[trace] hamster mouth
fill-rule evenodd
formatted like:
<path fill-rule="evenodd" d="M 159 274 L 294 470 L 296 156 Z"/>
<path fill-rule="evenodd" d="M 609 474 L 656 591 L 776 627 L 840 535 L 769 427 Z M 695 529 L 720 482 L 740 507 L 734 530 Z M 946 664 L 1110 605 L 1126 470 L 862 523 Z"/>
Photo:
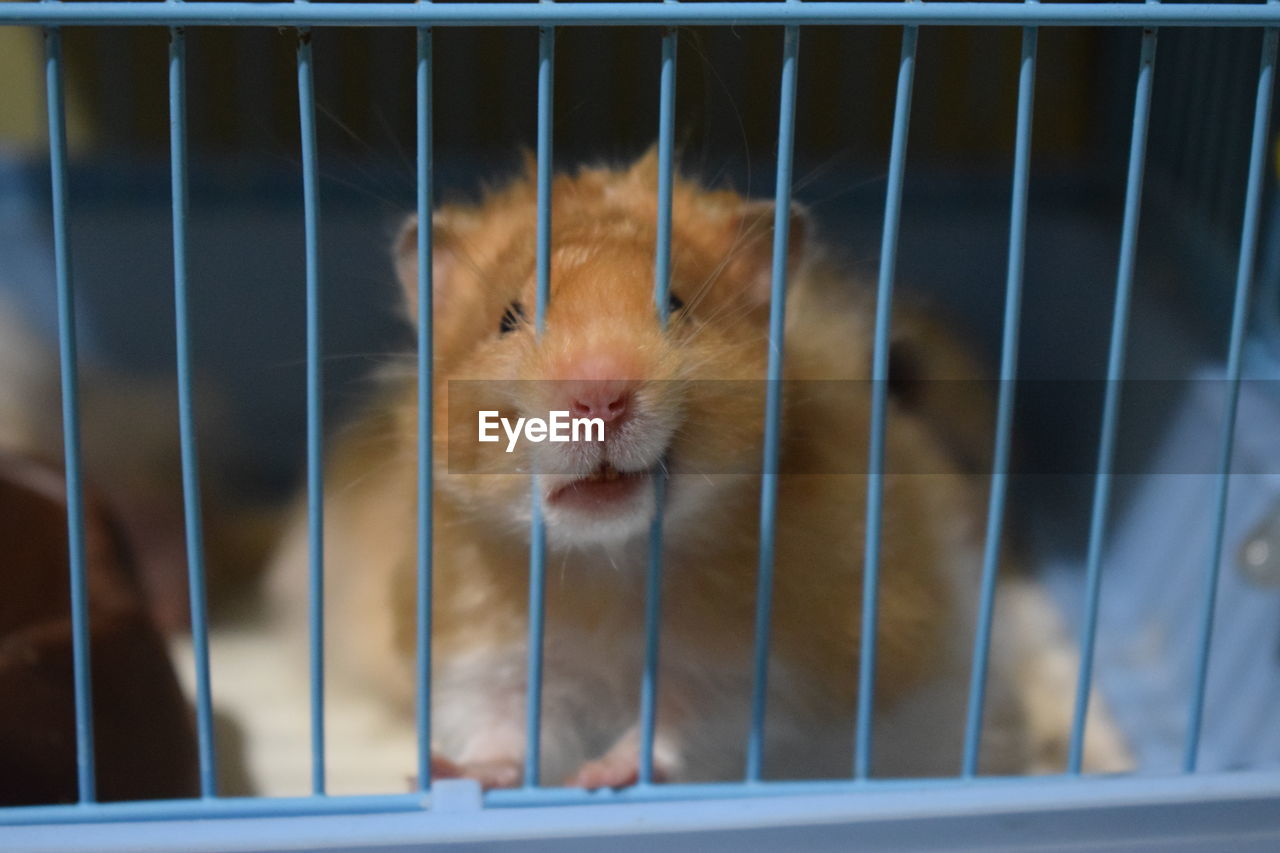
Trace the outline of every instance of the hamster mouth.
<path fill-rule="evenodd" d="M 553 506 L 596 512 L 605 512 L 619 508 L 639 493 L 643 486 L 650 478 L 651 470 L 622 472 L 606 461 L 588 476 L 571 481 L 552 490 L 546 497 L 546 503 Z"/>

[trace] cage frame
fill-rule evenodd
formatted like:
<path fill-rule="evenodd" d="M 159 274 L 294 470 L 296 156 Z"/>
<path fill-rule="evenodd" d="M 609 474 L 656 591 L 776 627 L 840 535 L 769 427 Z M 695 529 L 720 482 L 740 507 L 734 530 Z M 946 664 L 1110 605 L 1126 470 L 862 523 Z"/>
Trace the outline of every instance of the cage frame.
<path fill-rule="evenodd" d="M 584 842 L 639 832 L 710 838 L 709 833 L 768 827 L 822 845 L 864 843 L 905 850 L 914 838 L 944 838 L 950 844 L 1129 843 L 1136 847 L 1185 840 L 1209 850 L 1225 839 L 1265 847 L 1280 840 L 1280 772 L 1196 773 L 1250 295 L 1258 241 L 1280 19 L 1280 2 L 1188 3 L 803 2 L 499 3 L 123 2 L 22 1 L 0 4 L 0 26 L 44 27 L 59 339 L 68 492 L 79 803 L 0 809 L 0 842 L 22 849 L 72 849 L 86 840 L 108 849 L 259 849 L 276 845 L 405 847 L 426 842 L 487 841 L 514 849 L 555 839 Z M 693 24 L 784 27 L 769 359 L 754 691 L 746 777 L 740 783 L 654 785 L 652 763 L 661 565 L 661 511 L 653 525 L 648 573 L 640 785 L 623 790 L 591 792 L 537 785 L 544 533 L 535 496 L 530 555 L 529 741 L 524 788 L 481 793 L 472 781 L 430 779 L 431 417 L 419 418 L 418 673 L 419 791 L 387 796 L 328 796 L 324 773 L 321 342 L 318 198 L 310 28 L 333 26 L 409 27 L 417 31 L 417 205 L 420 221 L 429 221 L 432 198 L 432 29 L 455 26 L 537 27 L 539 34 L 537 125 L 537 327 L 541 327 L 550 293 L 550 193 L 555 29 L 567 26 L 664 26 L 659 87 L 659 220 L 654 304 L 664 323 L 669 265 L 677 26 Z M 963 771 L 955 779 L 901 780 L 869 779 L 872 685 L 889 335 L 896 252 L 918 27 L 961 25 L 1023 27 L 1000 378 L 1014 380 L 1030 162 L 1037 29 L 1056 25 L 1142 29 L 1104 407 L 1089 538 L 1082 661 L 1066 774 L 1033 779 L 975 778 L 1008 460 L 1014 382 L 1001 382 Z M 297 798 L 217 797 L 186 292 L 186 26 L 272 26 L 296 28 L 306 252 L 308 497 L 313 793 Z M 67 232 L 67 164 L 61 26 L 168 26 L 169 30 L 170 151 L 180 426 L 194 648 L 201 797 L 181 800 L 104 803 L 95 800 L 73 279 Z M 1212 555 L 1207 560 L 1195 687 L 1190 703 L 1183 775 L 1094 779 L 1080 773 L 1110 483 L 1133 275 L 1158 27 L 1249 27 L 1263 30 L 1231 325 Z M 859 703 L 851 778 L 817 782 L 765 782 L 760 778 L 779 418 L 787 227 L 795 121 L 795 69 L 803 26 L 820 25 L 903 27 L 876 308 Z M 424 260 L 419 270 L 419 406 L 426 413 L 431 401 L 431 264 Z M 431 228 L 418 234 L 420 258 L 431 258 Z"/>

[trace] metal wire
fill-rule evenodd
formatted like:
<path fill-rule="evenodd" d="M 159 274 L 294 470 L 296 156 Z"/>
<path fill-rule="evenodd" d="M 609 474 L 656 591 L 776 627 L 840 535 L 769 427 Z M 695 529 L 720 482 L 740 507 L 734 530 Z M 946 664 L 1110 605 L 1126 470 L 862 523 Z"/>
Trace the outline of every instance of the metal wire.
<path fill-rule="evenodd" d="M 755 624 L 754 679 L 746 762 L 746 781 L 760 782 L 763 763 L 773 569 L 776 534 L 776 510 L 782 398 L 782 372 L 784 349 L 785 305 L 794 147 L 796 82 L 799 44 L 799 28 L 789 27 L 785 29 L 781 84 L 770 304 L 763 468 L 761 477 L 760 532 Z"/>
<path fill-rule="evenodd" d="M 24 0 L 0 4 L 0 24 L 46 25 L 357 26 L 662 26 L 685 25 L 759 26 L 842 25 L 914 26 L 933 25 L 1138 27 L 1142 26 L 1272 26 L 1280 24 L 1280 12 L 1268 5 L 1239 2 L 1171 4 L 1109 2 L 1021 4 L 990 1 L 953 3 L 942 0 L 918 0 L 914 2 L 797 2 L 790 0 L 780 2 L 656 3 L 385 2 L 261 3 L 243 2 L 158 3 L 136 0 L 57 3 Z"/>
<path fill-rule="evenodd" d="M 196 686 L 196 716 L 201 794 L 207 797 L 216 795 L 216 764 L 210 680 L 206 592 L 197 444 L 193 398 L 186 247 L 188 207 L 186 126 L 185 33 L 180 27 L 170 32 L 169 63 L 170 105 L 170 142 L 174 279 L 180 444 L 184 501 L 191 625 Z"/>
<path fill-rule="evenodd" d="M 641 688 L 638 784 L 647 785 L 653 782 L 653 760 L 659 657 L 659 631 L 661 623 L 661 594 L 663 521 L 667 483 L 667 465 L 661 465 L 654 476 L 655 511 L 650 530 L 649 560 L 646 575 L 645 654 Z M 659 93 L 658 179 L 658 215 L 655 266 L 654 299 L 660 324 L 665 329 L 668 320 L 670 283 L 676 68 L 678 33 L 672 29 L 663 35 Z"/>
<path fill-rule="evenodd" d="M 1082 633 L 1081 660 L 1069 746 L 1068 771 L 1078 774 L 1082 766 L 1086 720 L 1092 680 L 1101 580 L 1101 563 L 1112 484 L 1112 476 L 1133 280 L 1145 163 L 1145 155 L 1156 49 L 1156 31 L 1147 29 L 1143 34 L 1133 120 L 1119 262 L 1098 458 L 1086 560 L 1085 605 Z"/>
<path fill-rule="evenodd" d="M 311 714 L 312 782 L 314 792 L 320 794 L 325 792 L 324 674 L 324 653 L 323 454 L 322 409 L 323 405 L 318 180 L 311 32 L 303 28 L 298 34 L 297 65 L 303 175 L 306 260 L 306 332 L 308 547 L 309 551 L 309 598 Z"/>
<path fill-rule="evenodd" d="M 49 134 L 60 373 L 67 501 L 76 747 L 78 793 L 81 803 L 91 803 L 96 797 L 93 711 L 84 518 L 74 295 L 68 229 L 67 155 L 61 39 L 60 30 L 50 29 L 45 32 L 47 105 Z"/>
<path fill-rule="evenodd" d="M 1263 182 L 1266 171 L 1266 152 L 1277 55 L 1278 30 L 1269 28 L 1264 35 L 1259 71 L 1247 185 L 1226 371 L 1227 391 L 1220 442 L 1216 503 L 1208 567 L 1203 588 L 1198 650 L 1183 765 L 1187 773 L 1196 769 L 1203 718 L 1219 576 L 1224 542 L 1231 469 L 1243 363 L 1244 344 L 1257 250 Z"/>
<path fill-rule="evenodd" d="M 975 776 L 979 762 L 987 677 L 1007 490 L 1017 373 L 1018 348 L 1025 254 L 1026 228 L 1038 31 L 1032 27 L 1023 30 L 1020 66 L 1013 181 L 1001 363 L 991 487 L 985 536 L 981 596 L 974 648 L 961 774 L 967 777 Z"/>
<path fill-rule="evenodd" d="M 550 291 L 553 112 L 555 31 L 550 26 L 539 29 L 537 141 L 537 171 L 536 298 L 535 325 L 538 336 L 544 331 Z M 536 473 L 531 478 L 531 513 L 529 637 L 527 680 L 526 745 L 524 784 L 527 789 L 539 786 L 541 746 L 541 708 L 545 597 L 545 524 L 542 513 L 542 500 L 539 479 Z"/>
<path fill-rule="evenodd" d="M 905 27 L 903 33 L 881 247 L 881 261 L 878 281 L 872 369 L 872 388 L 860 648 L 854 766 L 855 778 L 864 779 L 869 775 L 872 755 L 872 719 L 877 630 L 877 607 L 882 525 L 883 491 L 891 312 L 902 196 L 918 34 L 917 27 Z"/>
<path fill-rule="evenodd" d="M 417 30 L 417 243 L 418 261 L 418 503 L 417 530 L 417 693 L 418 785 L 424 791 L 431 787 L 431 719 L 430 715 L 433 506 L 433 327 L 432 210 L 432 33 L 429 27 Z"/>
<path fill-rule="evenodd" d="M 432 451 L 431 26 L 539 24 L 536 326 L 541 335 L 550 294 L 554 26 L 680 24 L 784 25 L 753 687 L 745 785 L 673 786 L 659 794 L 652 785 L 662 574 L 662 510 L 666 479 L 657 478 L 647 579 L 645 669 L 641 688 L 641 786 L 631 791 L 594 794 L 539 788 L 546 536 L 536 475 L 532 485 L 527 744 L 523 790 L 486 794 L 493 806 L 739 796 L 766 789 L 814 793 L 855 791 L 849 782 L 793 785 L 762 784 L 775 526 L 787 259 L 800 23 L 904 25 L 876 307 L 855 771 L 858 782 L 870 775 L 891 305 L 919 24 L 990 24 L 1023 27 L 1000 391 L 982 581 L 968 708 L 963 775 L 977 773 L 1014 404 L 1038 26 L 1280 26 L 1277 4 L 1056 3 L 0 3 L 0 24 L 172 25 L 169 61 L 175 307 L 179 411 L 196 679 L 201 792 L 207 800 L 96 805 L 73 281 L 67 229 L 67 157 L 60 31 L 46 30 L 46 75 L 70 556 L 78 805 L 0 810 L 0 823 L 224 815 L 334 814 L 422 809 L 422 794 L 343 799 L 217 800 L 188 321 L 185 25 L 300 25 L 297 66 L 306 233 L 309 624 L 314 794 L 325 793 L 321 291 L 319 262 L 319 196 L 310 25 L 405 25 L 418 29 L 418 730 L 419 787 L 430 789 Z M 1143 32 L 1089 544 L 1081 663 L 1067 770 L 1081 772 L 1133 278 L 1157 33 Z M 1203 716 L 1277 48 L 1276 29 L 1265 31 L 1227 366 L 1227 395 L 1210 563 L 1207 571 L 1184 769 L 1194 771 Z M 664 34 L 660 82 L 658 241 L 653 285 L 659 317 L 665 322 L 670 274 L 676 32 Z"/>

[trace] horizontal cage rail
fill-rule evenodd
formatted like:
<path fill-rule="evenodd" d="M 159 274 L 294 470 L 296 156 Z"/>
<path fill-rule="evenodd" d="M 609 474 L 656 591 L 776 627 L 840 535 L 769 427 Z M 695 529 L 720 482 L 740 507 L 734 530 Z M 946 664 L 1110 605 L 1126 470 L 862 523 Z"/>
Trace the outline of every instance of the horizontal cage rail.
<path fill-rule="evenodd" d="M 161 2 L 29 2 L 0 3 L 0 24 L 36 25 L 355 26 L 495 26 L 520 25 L 597 26 L 678 25 L 840 25 L 1143 26 L 1260 26 L 1280 24 L 1280 9 L 1273 4 L 1235 3 L 1218 4 L 1092 3 L 1015 4 L 1004 2 L 882 2 L 566 3 L 409 3 L 209 2 L 187 3 Z"/>
<path fill-rule="evenodd" d="M 437 794 L 419 792 L 402 794 L 282 797 L 239 797 L 24 806 L 0 810 L 0 827 L 71 825 L 222 819 L 378 815 L 434 812 L 435 817 L 473 813 L 478 805 L 492 810 L 486 820 L 496 820 L 498 814 L 539 806 L 614 806 L 667 803 L 755 802 L 749 809 L 770 807 L 765 803 L 810 798 L 843 797 L 842 810 L 889 816 L 873 804 L 882 798 L 916 814 L 945 814 L 948 804 L 957 810 L 990 814 L 1023 812 L 1040 806 L 1063 810 L 1116 807 L 1128 804 L 1170 804 L 1209 803 L 1226 800 L 1248 800 L 1265 804 L 1273 810 L 1280 805 L 1280 771 L 1184 774 L 1171 777 L 1136 777 L 1090 778 L 1071 775 L 1045 776 L 1034 779 L 1003 777 L 786 781 L 651 785 L 591 792 L 574 788 L 505 789 L 486 792 L 480 798 L 450 797 L 448 803 L 436 803 Z"/>

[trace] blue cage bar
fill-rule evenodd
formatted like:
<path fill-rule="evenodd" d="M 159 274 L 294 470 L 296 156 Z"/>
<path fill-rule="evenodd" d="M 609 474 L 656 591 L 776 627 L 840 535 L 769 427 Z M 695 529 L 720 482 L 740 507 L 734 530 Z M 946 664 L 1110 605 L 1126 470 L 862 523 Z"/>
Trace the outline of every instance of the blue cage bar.
<path fill-rule="evenodd" d="M 82 803 L 91 803 L 95 798 L 95 768 L 84 532 L 84 511 L 81 463 L 76 331 L 68 225 L 67 151 L 61 35 L 56 29 L 46 31 L 46 77 L 58 320 L 59 354 L 66 477 L 74 679 L 77 770 L 79 796 Z"/>
<path fill-rule="evenodd" d="M 672 199 L 674 175 L 674 139 L 678 34 L 673 28 L 663 34 L 659 92 L 658 168 L 658 215 L 655 263 L 654 301 L 660 322 L 665 329 L 668 320 L 671 259 Z M 646 638 L 640 701 L 640 753 L 637 783 L 645 787 L 654 781 L 653 762 L 659 655 L 659 629 L 661 622 L 662 542 L 666 489 L 666 467 L 662 465 L 655 479 L 655 515 L 651 524 L 649 552 L 645 589 L 645 626 Z"/>
<path fill-rule="evenodd" d="M 1248 174 L 1226 369 L 1227 389 L 1219 451 L 1214 523 L 1203 594 L 1203 604 L 1199 630 L 1199 647 L 1183 768 L 1189 773 L 1196 769 L 1202 725 L 1218 585 L 1227 516 L 1227 507 L 1242 374 L 1245 336 L 1257 252 L 1266 145 L 1274 90 L 1274 79 L 1279 33 L 1275 28 L 1266 29 L 1263 41 L 1252 131 Z"/>
<path fill-rule="evenodd" d="M 0 25 L 45 26 L 47 90 L 70 541 L 79 804 L 0 809 L 0 842 L 7 831 L 17 846 L 73 839 L 76 824 L 125 822 L 138 833 L 133 839 L 184 839 L 182 821 L 224 818 L 223 829 L 205 824 L 213 839 L 269 844 L 334 831 L 331 816 L 405 813 L 366 827 L 361 841 L 427 838 L 446 823 L 455 838 L 477 838 L 504 826 L 512 832 L 622 831 L 609 821 L 650 818 L 672 828 L 697 826 L 696 820 L 743 825 L 733 802 L 763 794 L 777 794 L 759 807 L 759 818 L 796 819 L 799 814 L 869 827 L 888 814 L 943 827 L 958 814 L 1021 814 L 1030 816 L 1021 828 L 980 829 L 976 838 L 1026 831 L 1070 808 L 1115 814 L 1086 829 L 1098 833 L 1144 815 L 1190 823 L 1207 838 L 1252 829 L 1280 837 L 1266 816 L 1280 810 L 1280 773 L 1195 774 L 1242 370 L 1242 348 L 1256 246 L 1278 41 L 1280 3 L 466 3 L 17 2 L 0 4 Z M 532 488 L 526 738 L 523 788 L 484 792 L 483 806 L 525 808 L 459 829 L 467 813 L 434 814 L 444 784 L 431 778 L 430 669 L 432 480 L 432 28 L 453 26 L 537 27 L 537 328 L 542 333 L 551 287 L 552 135 L 556 26 L 662 26 L 658 134 L 658 218 L 655 250 L 655 310 L 665 324 L 671 263 L 677 25 L 783 26 L 753 691 L 743 782 L 704 785 L 655 785 L 653 755 L 661 619 L 662 528 L 659 511 L 650 533 L 638 786 L 597 792 L 540 785 L 541 683 L 546 535 L 536 485 Z M 310 549 L 312 796 L 298 798 L 218 798 L 216 779 L 189 328 L 188 329 L 185 26 L 285 26 L 298 28 L 297 65 L 305 223 L 308 543 Z M 60 26 L 166 26 L 172 28 L 169 54 L 172 227 L 184 496 L 196 670 L 201 799 L 95 803 L 88 610 L 83 541 L 73 279 L 67 232 L 67 177 Z M 890 322 L 919 27 L 956 25 L 1022 26 L 999 395 L 963 763 L 956 779 L 892 780 L 870 778 Z M 1213 548 L 1207 573 L 1184 775 L 1170 779 L 1088 779 L 1080 776 L 1145 163 L 1158 26 L 1266 27 L 1258 77 L 1227 368 L 1229 390 L 1220 448 Z M 418 443 L 416 791 L 382 796 L 325 796 L 320 230 L 311 26 L 390 26 L 415 29 L 417 40 Z M 762 782 L 780 416 L 784 307 L 796 116 L 797 63 L 803 26 L 834 24 L 903 27 L 877 283 L 859 681 L 851 778 L 818 782 Z M 1082 658 L 1067 774 L 1046 781 L 977 778 L 983 705 L 1008 478 L 1025 250 L 1038 27 L 1143 27 L 1088 554 Z M 1198 820 L 1188 804 L 1233 804 L 1232 815 L 1209 813 Z M 130 838 L 107 831 L 101 840 L 122 847 Z M 657 505 L 661 507 L 665 480 L 655 479 Z M 537 808 L 592 805 L 594 810 Z"/>
<path fill-rule="evenodd" d="M 1002 535 L 1009 481 L 1008 471 L 1011 449 L 1025 252 L 1032 127 L 1038 33 L 1034 27 L 1023 30 L 1020 61 L 1013 182 L 1005 301 L 992 473 L 984 547 L 980 602 L 974 647 L 961 774 L 971 778 L 977 773 L 981 744 L 982 721 L 995 603 L 996 583 L 1002 547 Z"/>
<path fill-rule="evenodd" d="M 430 412 L 433 389 L 433 289 L 432 264 L 426 260 L 432 257 L 431 213 L 432 209 L 432 32 L 424 27 L 417 31 L 417 65 L 416 69 L 417 193 L 416 203 L 418 257 L 424 261 L 418 264 L 418 412 Z M 431 417 L 419 417 L 418 427 L 417 602 L 417 688 L 418 784 L 426 792 L 431 786 L 430 709 L 432 568 L 431 534 L 433 519 L 432 487 L 433 443 L 433 425 Z"/>
<path fill-rule="evenodd" d="M 765 413 L 764 454 L 761 483 L 759 555 L 755 629 L 754 681 L 746 764 L 746 782 L 759 782 L 763 766 L 764 736 L 775 536 L 782 391 L 783 340 L 791 195 L 791 178 L 794 150 L 796 81 L 799 41 L 799 28 L 789 26 L 785 31 L 780 102 L 776 192 L 775 201 Z"/>
<path fill-rule="evenodd" d="M 552 133 L 555 31 L 549 26 L 539 29 L 539 48 L 537 78 L 537 206 L 535 327 L 539 335 L 543 334 L 550 295 L 551 245 Z M 526 750 L 524 770 L 525 788 L 536 788 L 539 784 L 541 749 L 541 682 L 545 605 L 546 530 L 542 512 L 542 498 L 535 472 L 531 479 L 531 525 L 530 554 L 529 639 L 526 702 Z"/>
<path fill-rule="evenodd" d="M 319 198 L 311 32 L 304 28 L 298 32 L 297 66 L 303 181 L 306 270 L 306 387 L 307 500 L 309 591 L 312 769 L 312 786 L 314 794 L 323 794 L 325 789 L 324 644 L 323 453 L 322 412 L 323 405 L 319 231 Z"/>
<path fill-rule="evenodd" d="M 1185 4 L 1131 3 L 1076 3 L 1018 4 L 995 2 L 841 2 L 607 3 L 324 3 L 288 2 L 264 4 L 229 2 L 186 3 L 118 2 L 24 2 L 0 4 L 0 22 L 41 26 L 76 25 L 327 26 L 498 26 L 777 25 L 895 25 L 1082 26 L 1263 26 L 1276 24 L 1278 12 L 1268 5 L 1244 3 L 1191 3 Z"/>
<path fill-rule="evenodd" d="M 1157 31 L 1145 30 L 1142 37 L 1126 187 L 1118 274 L 1105 385 L 1105 395 L 1086 560 L 1085 610 L 1080 667 L 1068 759 L 1068 772 L 1079 774 L 1083 759 L 1085 726 L 1091 689 L 1101 585 L 1101 562 L 1112 489 L 1112 479 L 1135 265 L 1156 48 Z"/>
<path fill-rule="evenodd" d="M 216 795 L 216 769 L 210 677 L 204 555 L 191 368 L 190 315 L 188 299 L 187 229 L 188 207 L 186 137 L 186 35 L 180 27 L 170 31 L 169 71 L 170 89 L 170 147 L 174 249 L 174 279 L 181 455 L 192 638 L 196 672 L 196 714 L 201 795 L 207 797 Z"/>
<path fill-rule="evenodd" d="M 857 778 L 866 779 L 870 773 L 872 745 L 872 714 L 876 655 L 878 590 L 881 543 L 891 310 L 913 85 L 919 28 L 909 25 L 903 31 L 894 116 L 876 301 L 871 386 L 871 405 L 865 540 L 863 567 L 862 614 L 855 735 L 854 773 Z"/>

